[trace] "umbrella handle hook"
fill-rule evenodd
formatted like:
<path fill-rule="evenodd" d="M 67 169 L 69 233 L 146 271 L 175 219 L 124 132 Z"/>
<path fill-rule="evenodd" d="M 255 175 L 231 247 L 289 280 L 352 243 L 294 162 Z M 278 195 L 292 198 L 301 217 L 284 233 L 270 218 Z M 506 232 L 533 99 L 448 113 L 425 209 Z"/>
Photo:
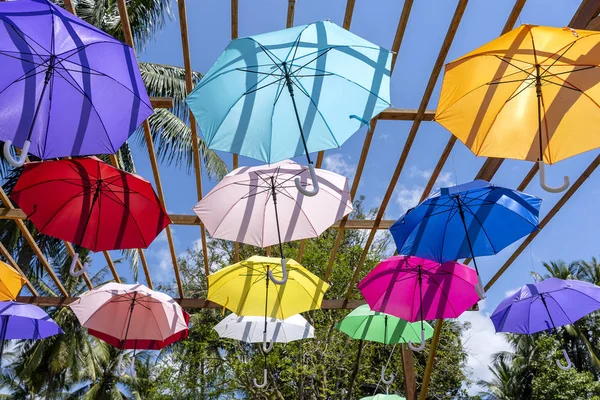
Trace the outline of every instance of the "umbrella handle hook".
<path fill-rule="evenodd" d="M 89 268 L 88 262 L 84 262 L 84 263 L 81 270 L 77 271 L 75 271 L 75 267 L 77 264 L 78 259 L 79 261 L 79 253 L 76 252 L 73 257 L 69 272 L 72 277 L 78 277 L 86 273 Z"/>
<path fill-rule="evenodd" d="M 560 187 L 551 187 L 546 184 L 545 167 L 544 161 L 538 161 L 539 171 L 540 186 L 546 191 L 552 193 L 559 193 L 564 191 L 568 188 L 570 184 L 570 180 L 568 176 L 563 176 L 564 182 Z"/>
<path fill-rule="evenodd" d="M 122 352 L 119 358 L 117 366 L 117 371 L 120 377 L 125 375 L 127 371 L 127 367 L 124 365 L 123 360 L 125 354 L 126 353 Z M 130 375 L 134 378 L 136 377 L 135 366 L 135 357 L 132 357 L 131 360 L 130 371 Z"/>
<path fill-rule="evenodd" d="M 485 292 L 485 289 L 482 281 L 481 276 L 478 275 L 478 282 L 475 286 L 475 289 L 481 301 L 482 300 L 486 298 Z"/>
<path fill-rule="evenodd" d="M 561 361 L 557 360 L 555 360 L 556 364 L 560 369 L 565 370 L 565 371 L 570 369 L 572 367 L 572 363 L 565 349 L 562 349 L 563 355 L 567 363 L 567 365 L 566 366 L 562 365 Z"/>
<path fill-rule="evenodd" d="M 425 346 L 425 331 L 423 328 L 421 331 L 421 342 L 419 346 L 417 347 L 413 346 L 412 342 L 410 341 L 408 341 L 408 345 L 411 350 L 419 352 L 423 350 Z"/>
<path fill-rule="evenodd" d="M 386 378 L 385 375 L 386 369 L 385 365 L 382 366 L 381 375 L 381 380 L 385 385 L 389 385 L 393 383 L 395 379 L 395 375 L 393 374 L 391 374 L 389 378 Z"/>
<path fill-rule="evenodd" d="M 268 273 L 269 278 L 272 282 L 276 284 L 281 285 L 286 283 L 288 278 L 288 275 L 286 267 L 286 262 L 285 258 L 281 258 L 282 274 L 283 276 L 281 280 L 276 279 L 273 274 L 272 270 L 269 270 Z"/>
<path fill-rule="evenodd" d="M 18 159 L 13 158 L 10 150 L 12 145 L 12 141 L 8 140 L 4 143 L 4 155 L 8 162 L 14 167 L 21 167 L 25 163 L 30 146 L 30 141 L 26 140 L 22 148 L 22 151 Z"/>
<path fill-rule="evenodd" d="M 257 388 L 261 389 L 266 387 L 267 385 L 267 370 L 266 367 L 263 371 L 263 383 L 259 384 L 256 379 L 255 377 L 253 380 L 254 386 Z"/>
<path fill-rule="evenodd" d="M 272 338 L 271 340 L 267 342 L 267 336 L 266 331 L 264 334 L 263 332 L 263 337 L 262 348 L 265 353 L 269 353 L 273 348 L 274 344 L 274 340 Z"/>
<path fill-rule="evenodd" d="M 311 162 L 308 166 L 313 186 L 313 191 L 306 190 L 302 185 L 299 177 L 295 178 L 295 185 L 298 191 L 304 195 L 311 197 L 316 195 L 319 191 L 319 185 L 316 174 L 314 165 Z"/>

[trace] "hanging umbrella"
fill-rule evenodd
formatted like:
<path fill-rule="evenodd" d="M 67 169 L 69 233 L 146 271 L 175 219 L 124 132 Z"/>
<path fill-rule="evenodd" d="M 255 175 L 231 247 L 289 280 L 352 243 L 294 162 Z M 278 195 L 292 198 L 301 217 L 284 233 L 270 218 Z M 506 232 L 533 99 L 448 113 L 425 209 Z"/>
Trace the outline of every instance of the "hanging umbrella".
<path fill-rule="evenodd" d="M 311 310 L 319 309 L 325 292 L 330 286 L 292 259 L 287 260 L 288 278 L 284 284 L 278 285 L 269 285 L 270 280 L 270 274 L 278 276 L 283 274 L 280 259 L 269 257 L 255 256 L 222 269 L 208 276 L 208 294 L 207 299 L 221 305 L 240 316 L 264 316 L 263 349 L 266 354 L 272 349 L 274 342 L 267 343 L 268 317 L 284 320 L 290 316 Z M 262 384 L 254 383 L 259 388 L 265 387 L 267 383 L 266 364 L 263 374 L 264 379 Z"/>
<path fill-rule="evenodd" d="M 249 343 L 265 342 L 263 327 L 264 327 L 264 317 L 260 316 L 239 316 L 232 313 L 219 322 L 213 329 L 219 334 L 219 337 L 233 339 Z M 268 318 L 266 335 L 269 341 L 280 343 L 287 343 L 298 340 L 314 338 L 314 327 L 304 318 L 299 313 L 283 320 L 274 318 Z"/>
<path fill-rule="evenodd" d="M 200 218 L 212 237 L 240 242 L 261 247 L 279 244 L 283 277 L 281 281 L 275 279 L 269 274 L 274 283 L 284 283 L 287 278 L 282 243 L 303 239 L 317 237 L 334 223 L 352 211 L 352 204 L 348 188 L 347 178 L 325 170 L 319 170 L 316 178 L 322 188 L 319 195 L 308 198 L 299 194 L 296 190 L 289 190 L 294 187 L 293 180 L 298 177 L 305 184 L 310 176 L 307 170 L 293 161 L 287 160 L 270 166 L 246 167 L 238 168 L 227 175 L 194 207 L 194 211 Z"/>
<path fill-rule="evenodd" d="M 153 111 L 140 74 L 133 49 L 59 7 L 46 0 L 0 2 L 0 58 L 3 68 L 0 78 L 0 140 L 5 141 L 4 154 L 14 167 L 23 165 L 28 152 L 44 160 L 59 157 L 115 153 L 136 129 Z M 10 155 L 10 148 L 13 143 L 24 150 L 17 161 Z"/>
<path fill-rule="evenodd" d="M 530 25 L 522 25 L 447 65 L 435 119 L 479 156 L 538 161 L 540 169 L 540 185 L 548 192 L 559 192 L 569 187 L 569 177 L 564 177 L 564 184 L 558 188 L 551 188 L 545 183 L 544 164 L 551 164 L 586 151 L 600 147 L 600 91 L 598 85 L 600 81 L 600 34 L 596 31 L 590 31 Z"/>
<path fill-rule="evenodd" d="M 427 322 L 421 321 L 420 328 L 417 323 L 409 323 L 409 322 L 391 315 L 371 310 L 368 304 L 365 304 L 356 308 L 337 324 L 336 328 L 345 333 L 349 336 L 354 339 L 373 341 L 385 344 L 407 343 L 411 349 L 418 351 L 423 348 L 415 347 L 411 343 L 421 343 L 424 347 L 424 341 L 432 337 L 433 333 L 433 329 Z M 392 383 L 394 379 L 394 375 L 389 379 L 385 377 L 385 364 L 381 372 L 381 379 L 384 384 L 388 385 Z M 423 333 L 423 337 L 420 336 L 419 331 Z"/>
<path fill-rule="evenodd" d="M 270 163 L 305 154 L 313 181 L 313 189 L 309 191 L 296 179 L 297 189 L 308 196 L 318 193 L 317 179 L 309 153 L 340 147 L 356 130 L 390 105 L 390 72 L 392 53 L 361 38 L 329 21 L 321 21 L 312 24 L 233 40 L 187 99 L 189 105 L 202 131 L 209 148 L 239 154 Z M 296 122 L 299 130 L 290 129 Z"/>
<path fill-rule="evenodd" d="M 30 339 L 37 340 L 63 333 L 62 329 L 49 317 L 47 313 L 40 308 L 32 304 L 25 304 L 12 301 L 0 302 L 0 360 L 1 362 L 4 345 L 3 344 L 4 340 L 21 339 Z"/>
<path fill-rule="evenodd" d="M 184 338 L 188 337 L 188 329 L 189 315 L 169 296 L 163 293 L 152 290 L 142 284 L 130 284 L 108 283 L 87 292 L 77 300 L 69 305 L 83 327 L 88 328 L 88 333 L 101 339 L 122 350 L 129 349 L 148 349 L 157 350 Z M 121 370 L 123 353 L 119 363 L 119 370 Z M 134 376 L 133 363 L 133 357 L 131 371 Z"/>
<path fill-rule="evenodd" d="M 574 323 L 581 318 L 595 311 L 600 309 L 600 287 L 587 282 L 574 280 L 564 280 L 556 278 L 550 278 L 540 282 L 525 285 L 518 291 L 504 299 L 498 306 L 490 317 L 495 327 L 497 332 L 508 332 L 520 334 L 531 334 L 547 330 L 551 333 L 556 333 L 557 327 Z M 562 369 L 570 369 L 572 364 L 565 349 L 563 349 L 563 354 L 567 362 L 567 366 L 563 366 L 557 359 L 556 363 Z"/>
<path fill-rule="evenodd" d="M 457 317 L 478 301 L 478 295 L 475 288 L 477 281 L 476 271 L 464 265 L 454 262 L 446 262 L 442 264 L 429 260 L 412 256 L 393 256 L 381 262 L 359 283 L 358 287 L 371 309 L 398 317 L 410 322 Z M 423 349 L 426 332 L 425 325 L 421 324 L 421 345 L 419 350 Z"/>
<path fill-rule="evenodd" d="M 75 243 L 80 247 L 96 251 L 137 248 L 147 248 L 154 239 L 171 221 L 149 182 L 139 176 L 122 171 L 102 162 L 94 157 L 76 159 L 27 163 L 11 195 L 11 199 L 16 202 L 34 224 L 39 232 Z M 87 270 L 87 263 L 78 273 L 74 270 L 78 256 L 78 251 L 74 256 L 71 266 L 71 275 L 78 276 Z"/>
<path fill-rule="evenodd" d="M 308 321 L 298 314 L 294 315 L 283 320 L 274 318 L 270 318 L 266 319 L 266 324 L 264 317 L 258 316 L 239 316 L 232 313 L 217 324 L 214 328 L 218 333 L 220 337 L 229 338 L 242 341 L 248 343 L 257 343 L 262 342 L 265 359 L 265 366 L 263 370 L 263 383 L 259 384 L 254 378 L 254 385 L 258 388 L 264 388 L 267 384 L 267 368 L 266 355 L 272 348 L 266 346 L 266 341 L 281 343 L 287 343 L 298 340 L 314 338 L 314 327 L 309 324 Z"/>
<path fill-rule="evenodd" d="M 390 230 L 398 249 L 399 254 L 412 255 L 440 262 L 450 261 L 471 257 L 478 275 L 477 288 L 481 298 L 485 297 L 475 257 L 496 254 L 517 240 L 538 229 L 541 199 L 521 192 L 497 186 L 481 180 L 476 181 L 447 188 L 443 188 L 433 193 L 423 202 L 414 208 L 409 210 L 393 224 Z"/>
<path fill-rule="evenodd" d="M 19 293 L 23 285 L 27 282 L 26 278 L 6 263 L 0 261 L 0 301 L 15 300 Z"/>

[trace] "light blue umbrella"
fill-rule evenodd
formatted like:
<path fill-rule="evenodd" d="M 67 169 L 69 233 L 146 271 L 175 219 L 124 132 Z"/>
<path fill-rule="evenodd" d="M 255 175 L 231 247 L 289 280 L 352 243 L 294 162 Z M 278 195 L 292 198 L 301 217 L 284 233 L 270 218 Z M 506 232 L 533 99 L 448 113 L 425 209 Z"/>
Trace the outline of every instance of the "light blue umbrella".
<path fill-rule="evenodd" d="M 209 148 L 239 154 L 270 163 L 305 154 L 311 170 L 313 190 L 309 192 L 301 186 L 309 184 L 296 179 L 296 185 L 303 194 L 314 195 L 319 191 L 309 153 L 340 147 L 360 127 L 390 105 L 390 71 L 392 56 L 391 52 L 371 43 L 328 21 L 321 21 L 312 24 L 233 40 L 187 99 L 189 105 L 201 129 Z"/>

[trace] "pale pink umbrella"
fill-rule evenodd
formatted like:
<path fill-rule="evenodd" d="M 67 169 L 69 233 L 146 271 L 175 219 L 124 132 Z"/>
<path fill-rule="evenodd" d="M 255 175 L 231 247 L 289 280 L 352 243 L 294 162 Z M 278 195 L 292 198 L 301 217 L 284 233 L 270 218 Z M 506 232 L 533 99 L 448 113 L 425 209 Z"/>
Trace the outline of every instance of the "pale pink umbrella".
<path fill-rule="evenodd" d="M 193 208 L 212 237 L 263 247 L 279 244 L 282 259 L 283 277 L 281 281 L 277 280 L 268 272 L 273 282 L 281 284 L 287 279 L 281 243 L 316 237 L 353 210 L 347 178 L 332 172 L 320 169 L 316 170 L 317 181 L 321 189 L 316 196 L 305 196 L 296 190 L 295 179 L 299 178 L 302 185 L 307 187 L 312 180 L 309 169 L 288 159 L 275 164 L 252 167 L 241 167 L 228 174 Z"/>
<path fill-rule="evenodd" d="M 159 349 L 180 339 L 187 337 L 189 317 L 176 301 L 166 294 L 152 290 L 141 284 L 130 284 L 108 283 L 87 292 L 69 306 L 75 314 L 82 326 L 88 328 L 89 333 L 102 339 L 120 349 Z M 132 357 L 132 375 L 134 360 Z"/>
<path fill-rule="evenodd" d="M 475 270 L 457 262 L 446 262 L 441 264 L 437 262 L 413 256 L 393 256 L 379 263 L 357 286 L 372 310 L 396 316 L 410 322 L 423 321 L 429 319 L 455 318 L 474 305 L 479 299 L 475 286 L 478 282 L 477 274 Z M 414 347 L 409 342 L 409 346 L 414 350 L 421 350 L 424 346 L 424 328 L 422 324 L 422 339 L 420 347 Z"/>

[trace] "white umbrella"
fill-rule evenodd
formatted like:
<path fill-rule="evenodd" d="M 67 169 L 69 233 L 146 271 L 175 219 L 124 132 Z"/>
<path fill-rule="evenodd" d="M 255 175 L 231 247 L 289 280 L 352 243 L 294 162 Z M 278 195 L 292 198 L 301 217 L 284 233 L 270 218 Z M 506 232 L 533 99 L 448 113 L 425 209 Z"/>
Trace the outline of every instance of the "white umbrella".
<path fill-rule="evenodd" d="M 314 327 L 304 318 L 300 314 L 294 315 L 283 320 L 274 318 L 268 318 L 266 326 L 266 336 L 267 340 L 262 341 L 265 334 L 265 325 L 264 316 L 239 316 L 232 313 L 217 324 L 214 328 L 218 333 L 220 337 L 238 340 L 249 343 L 270 342 L 286 343 L 297 340 L 314 338 Z"/>

